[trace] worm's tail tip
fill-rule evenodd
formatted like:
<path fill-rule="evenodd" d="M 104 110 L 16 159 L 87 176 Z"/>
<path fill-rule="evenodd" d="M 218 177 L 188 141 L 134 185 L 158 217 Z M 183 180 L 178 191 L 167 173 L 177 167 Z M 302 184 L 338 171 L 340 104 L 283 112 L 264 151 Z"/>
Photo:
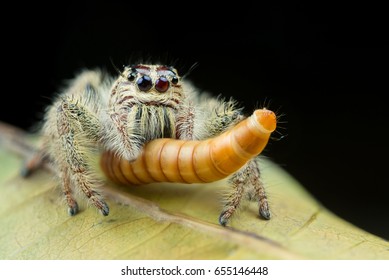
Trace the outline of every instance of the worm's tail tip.
<path fill-rule="evenodd" d="M 265 108 L 261 109 L 257 109 L 254 113 L 254 115 L 258 123 L 266 130 L 270 132 L 273 132 L 276 128 L 277 123 L 277 119 L 275 113 L 272 111 Z"/>

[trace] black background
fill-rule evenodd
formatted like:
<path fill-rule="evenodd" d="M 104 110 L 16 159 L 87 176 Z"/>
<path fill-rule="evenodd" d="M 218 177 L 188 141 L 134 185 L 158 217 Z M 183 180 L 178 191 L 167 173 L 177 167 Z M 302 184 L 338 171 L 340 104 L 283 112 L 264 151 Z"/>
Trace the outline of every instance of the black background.
<path fill-rule="evenodd" d="M 270 144 L 266 155 L 282 166 L 298 180 L 326 207 L 341 217 L 374 234 L 389 239 L 388 204 L 388 168 L 389 151 L 387 137 L 388 123 L 385 96 L 388 92 L 388 35 L 385 8 L 369 4 L 306 4 L 294 2 L 287 4 L 254 4 L 242 1 L 232 4 L 225 3 L 211 7 L 210 2 L 160 2 L 112 1 L 105 3 L 75 4 L 57 1 L 50 5 L 36 4 L 1 9 L 11 18 L 2 17 L 2 47 L 3 85 L 0 120 L 28 129 L 39 120 L 53 93 L 57 91 L 64 79 L 71 79 L 80 68 L 103 67 L 113 73 L 112 61 L 119 67 L 143 58 L 174 65 L 184 74 L 196 62 L 199 66 L 187 77 L 199 87 L 216 95 L 233 96 L 243 104 L 248 112 L 263 104 L 284 115 L 281 133 L 288 136 Z"/>

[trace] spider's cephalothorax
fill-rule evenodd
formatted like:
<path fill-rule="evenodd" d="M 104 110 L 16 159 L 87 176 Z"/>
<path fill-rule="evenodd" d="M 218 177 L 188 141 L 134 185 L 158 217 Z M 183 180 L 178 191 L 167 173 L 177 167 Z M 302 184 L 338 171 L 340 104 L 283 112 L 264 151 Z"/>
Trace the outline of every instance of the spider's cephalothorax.
<path fill-rule="evenodd" d="M 110 150 L 115 150 L 121 146 L 118 150 L 119 154 L 129 159 L 133 159 L 137 157 L 144 143 L 156 138 L 174 138 L 179 137 L 180 130 L 177 126 L 177 118 L 184 104 L 185 98 L 179 75 L 178 77 L 176 70 L 171 67 L 159 65 L 135 65 L 125 69 L 114 83 L 111 90 L 108 105 L 111 122 L 106 123 L 108 131 L 115 131 L 119 128 L 119 135 L 123 135 L 122 142 L 134 141 L 123 146 L 111 140 L 118 136 L 109 134 L 105 134 L 105 143 Z"/>
<path fill-rule="evenodd" d="M 185 140 L 201 140 L 216 136 L 238 123 L 244 118 L 235 101 L 215 98 L 199 91 L 179 76 L 174 68 L 162 65 L 153 65 L 140 64 L 127 67 L 115 79 L 99 71 L 82 71 L 54 101 L 46 113 L 42 130 L 42 140 L 41 149 L 25 166 L 25 174 L 28 174 L 37 167 L 42 160 L 48 160 L 53 166 L 61 185 L 70 215 L 76 214 L 79 208 L 74 195 L 79 191 L 104 215 L 109 215 L 109 209 L 101 194 L 102 179 L 90 156 L 96 152 L 109 151 L 117 157 L 131 161 L 136 159 L 141 153 L 145 143 L 157 138 L 175 138 Z M 267 220 L 271 217 L 264 188 L 260 178 L 260 172 L 257 159 L 253 159 L 239 170 L 230 176 L 228 182 L 232 190 L 227 199 L 219 219 L 220 224 L 225 225 L 245 197 L 259 202 L 259 214 Z"/>

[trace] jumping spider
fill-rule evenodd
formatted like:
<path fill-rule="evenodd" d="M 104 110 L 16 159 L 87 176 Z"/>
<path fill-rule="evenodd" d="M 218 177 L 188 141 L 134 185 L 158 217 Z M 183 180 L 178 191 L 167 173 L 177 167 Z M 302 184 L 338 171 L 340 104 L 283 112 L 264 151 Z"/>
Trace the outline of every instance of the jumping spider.
<path fill-rule="evenodd" d="M 244 118 L 242 111 L 232 99 L 226 101 L 220 98 L 214 98 L 198 91 L 188 82 L 182 79 L 174 68 L 161 65 L 140 64 L 127 67 L 115 79 L 100 71 L 84 71 L 71 82 L 67 89 L 58 95 L 46 113 L 42 130 L 43 139 L 39 152 L 26 165 L 24 171 L 26 176 L 39 166 L 43 160 L 48 160 L 53 166 L 60 183 L 70 215 L 75 215 L 79 210 L 74 193 L 81 191 L 89 201 L 93 205 L 105 216 L 109 214 L 109 208 L 98 189 L 103 183 L 88 156 L 93 149 L 114 151 L 117 156 L 130 160 L 137 159 L 145 143 L 155 138 L 204 139 L 218 135 Z M 219 223 L 225 226 L 240 204 L 242 199 L 256 200 L 259 204 L 259 215 L 266 219 L 270 219 L 270 213 L 264 187 L 261 181 L 258 160 L 254 158 L 227 180 L 232 190 L 219 217 Z"/>

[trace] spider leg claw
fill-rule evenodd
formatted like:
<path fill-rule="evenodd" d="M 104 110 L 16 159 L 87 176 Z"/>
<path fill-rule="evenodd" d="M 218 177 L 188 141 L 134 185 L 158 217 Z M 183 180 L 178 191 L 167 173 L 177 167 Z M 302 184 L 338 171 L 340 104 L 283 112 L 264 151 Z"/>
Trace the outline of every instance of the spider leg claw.
<path fill-rule="evenodd" d="M 68 210 L 68 214 L 71 216 L 73 216 L 77 214 L 79 210 L 78 204 L 75 201 L 72 206 L 69 206 Z"/>

